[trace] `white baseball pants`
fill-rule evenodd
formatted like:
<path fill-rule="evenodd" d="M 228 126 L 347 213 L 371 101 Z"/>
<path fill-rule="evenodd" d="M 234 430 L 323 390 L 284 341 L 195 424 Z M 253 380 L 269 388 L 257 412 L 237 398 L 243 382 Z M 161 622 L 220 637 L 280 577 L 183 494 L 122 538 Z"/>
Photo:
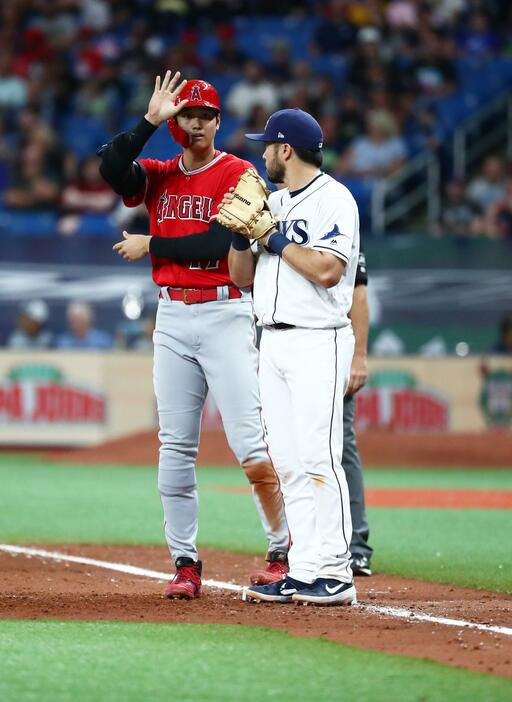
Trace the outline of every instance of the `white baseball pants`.
<path fill-rule="evenodd" d="M 260 349 L 260 392 L 270 454 L 280 478 L 292 543 L 289 554 L 290 576 L 304 582 L 311 582 L 318 577 L 334 578 L 346 582 L 352 582 L 350 563 L 351 520 L 348 488 L 341 462 L 343 446 L 343 398 L 348 382 L 354 347 L 353 332 L 351 326 L 340 329 L 307 329 L 299 328 L 280 330 L 264 327 Z"/>

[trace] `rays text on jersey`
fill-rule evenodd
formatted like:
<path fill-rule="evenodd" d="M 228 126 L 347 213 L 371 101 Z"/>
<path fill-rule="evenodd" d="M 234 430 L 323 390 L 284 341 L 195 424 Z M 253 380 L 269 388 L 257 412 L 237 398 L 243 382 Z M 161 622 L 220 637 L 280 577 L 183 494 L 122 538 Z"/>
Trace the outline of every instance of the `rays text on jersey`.
<path fill-rule="evenodd" d="M 296 220 L 287 220 L 279 222 L 279 229 L 280 233 L 285 235 L 289 240 L 301 246 L 305 245 L 309 242 L 310 238 L 307 231 L 308 223 L 305 219 L 298 219 Z"/>

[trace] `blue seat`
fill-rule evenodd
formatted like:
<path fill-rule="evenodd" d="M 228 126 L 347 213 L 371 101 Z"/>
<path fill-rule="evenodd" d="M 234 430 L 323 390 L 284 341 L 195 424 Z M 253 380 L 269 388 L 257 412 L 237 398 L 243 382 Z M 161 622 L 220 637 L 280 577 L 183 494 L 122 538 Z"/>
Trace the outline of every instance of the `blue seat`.
<path fill-rule="evenodd" d="M 512 85 L 512 61 L 509 59 L 501 58 L 497 58 L 490 61 L 485 64 L 486 77 L 487 81 L 491 84 L 495 92 L 499 92 Z"/>
<path fill-rule="evenodd" d="M 461 91 L 467 94 L 472 94 L 481 102 L 497 94 L 502 91 L 508 86 L 512 86 L 512 61 L 508 59 L 498 58 L 483 62 L 478 62 L 465 58 L 457 60 L 457 72 Z"/>
<path fill-rule="evenodd" d="M 458 79 L 461 89 L 471 91 L 475 86 L 475 67 L 474 63 L 465 58 L 461 58 L 456 61 L 456 70 Z"/>
<path fill-rule="evenodd" d="M 103 123 L 95 118 L 72 114 L 66 117 L 61 124 L 60 135 L 66 147 L 73 152 L 80 158 L 84 158 L 95 153 L 98 146 L 106 142 L 109 137 L 108 131 Z"/>
<path fill-rule="evenodd" d="M 270 59 L 272 46 L 277 42 L 284 41 L 288 44 L 292 58 L 301 60 L 307 58 L 309 45 L 317 25 L 317 20 L 305 19 L 266 17 L 252 18 L 237 17 L 234 23 L 239 44 L 243 47 L 247 54 L 261 62 L 268 63 Z"/>
<path fill-rule="evenodd" d="M 470 94 L 456 93 L 440 100 L 436 104 L 436 108 L 439 121 L 446 132 L 451 133 L 458 125 L 464 119 L 471 114 L 475 106 Z"/>
<path fill-rule="evenodd" d="M 219 47 L 219 42 L 218 38 L 214 35 L 213 35 L 206 32 L 202 34 L 198 43 L 197 50 L 198 53 L 201 58 L 207 60 L 214 58 L 218 51 Z"/>
<path fill-rule="evenodd" d="M 129 131 L 135 127 L 143 115 L 138 116 L 130 114 L 124 117 L 121 123 L 121 127 L 120 131 Z"/>
<path fill-rule="evenodd" d="M 213 85 L 219 94 L 221 100 L 221 104 L 226 97 L 233 85 L 241 79 L 241 73 L 235 74 L 219 74 L 217 73 L 213 74 L 205 74 L 205 79 Z"/>
<path fill-rule="evenodd" d="M 322 55 L 320 56 L 315 56 L 310 59 L 310 64 L 314 73 L 326 75 L 332 78 L 335 83 L 337 93 L 341 92 L 345 83 L 347 72 L 347 61 L 345 57 L 337 56 Z"/>
<path fill-rule="evenodd" d="M 175 143 L 168 129 L 166 124 L 162 124 L 151 137 L 146 144 L 139 158 L 152 158 L 164 161 L 169 160 L 181 152 L 181 147 Z"/>
<path fill-rule="evenodd" d="M 271 190 L 275 190 L 276 186 L 270 183 L 266 174 L 265 165 L 262 158 L 254 154 L 252 154 L 248 159 L 253 165 L 259 174 L 266 180 L 267 184 Z"/>
<path fill-rule="evenodd" d="M 373 185 L 371 182 L 361 179 L 353 177 L 337 177 L 337 180 L 347 187 L 356 201 L 358 206 L 361 224 L 362 228 L 366 230 L 369 225 L 371 213 L 371 200 L 373 189 Z"/>
<path fill-rule="evenodd" d="M 33 211 L 24 211 L 10 210 L 3 207 L 0 211 L 0 232 L 6 232 L 14 235 L 36 237 L 43 237 L 55 234 L 57 230 L 57 217 L 54 212 L 31 210 Z"/>
<path fill-rule="evenodd" d="M 103 236 L 106 238 L 111 236 L 117 233 L 118 228 L 108 215 L 95 213 L 96 214 L 87 214 L 81 215 L 78 229 L 75 235 L 84 236 Z"/>
<path fill-rule="evenodd" d="M 215 139 L 216 145 L 220 148 L 224 148 L 226 143 L 227 143 L 232 135 L 243 123 L 240 119 L 225 112 L 221 118 L 220 128 Z"/>

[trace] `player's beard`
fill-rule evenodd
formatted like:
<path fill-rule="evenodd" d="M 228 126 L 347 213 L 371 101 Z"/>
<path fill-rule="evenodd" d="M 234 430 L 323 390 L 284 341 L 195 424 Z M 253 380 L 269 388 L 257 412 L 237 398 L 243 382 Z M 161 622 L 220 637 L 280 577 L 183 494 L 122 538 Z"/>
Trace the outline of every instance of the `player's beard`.
<path fill-rule="evenodd" d="M 271 183 L 278 184 L 284 183 L 286 172 L 286 167 L 284 163 L 278 159 L 277 153 L 274 151 L 273 155 L 272 160 L 266 163 L 266 168 L 268 179 Z"/>

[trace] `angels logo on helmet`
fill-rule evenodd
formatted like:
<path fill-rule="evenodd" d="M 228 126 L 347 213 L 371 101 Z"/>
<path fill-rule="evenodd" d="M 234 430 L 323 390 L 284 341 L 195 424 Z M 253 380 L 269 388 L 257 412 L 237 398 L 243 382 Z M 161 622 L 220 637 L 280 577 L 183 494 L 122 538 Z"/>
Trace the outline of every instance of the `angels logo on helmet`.
<path fill-rule="evenodd" d="M 191 92 L 190 96 L 190 100 L 195 101 L 201 101 L 202 99 L 201 93 L 199 87 L 199 85 L 194 85 Z"/>

